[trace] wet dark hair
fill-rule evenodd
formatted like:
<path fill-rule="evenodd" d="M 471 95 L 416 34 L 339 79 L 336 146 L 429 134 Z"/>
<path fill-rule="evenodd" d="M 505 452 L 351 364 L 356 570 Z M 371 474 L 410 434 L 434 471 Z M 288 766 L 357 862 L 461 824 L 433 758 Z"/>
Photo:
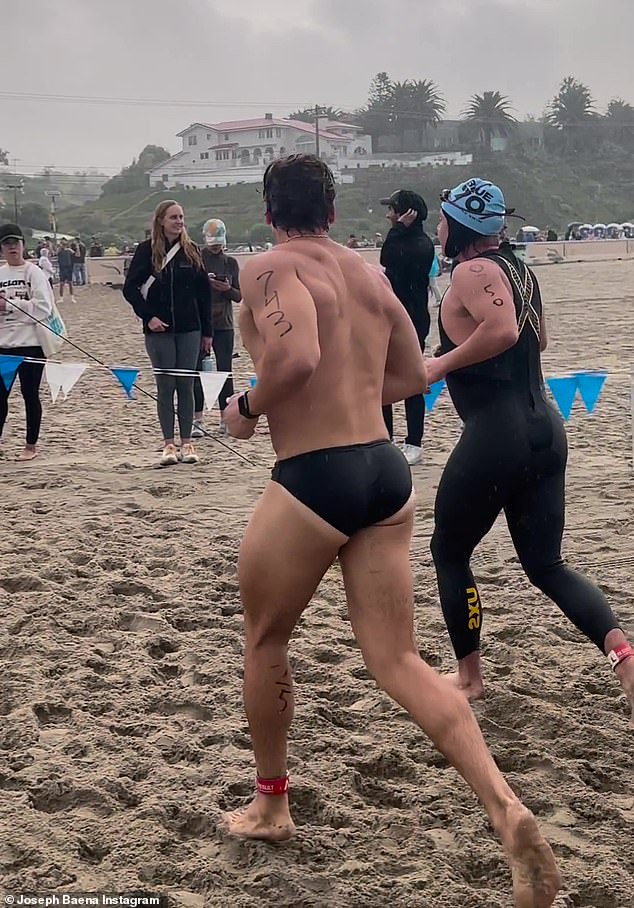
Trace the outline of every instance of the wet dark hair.
<path fill-rule="evenodd" d="M 267 168 L 264 175 L 263 192 L 268 214 L 274 227 L 287 231 L 292 230 L 307 231 L 328 230 L 334 213 L 335 181 L 333 174 L 327 164 L 314 155 L 294 154 L 274 161 Z"/>
<path fill-rule="evenodd" d="M 444 211 L 443 212 L 448 224 L 448 235 L 445 247 L 445 255 L 449 258 L 455 259 L 468 248 L 483 240 L 485 236 L 461 224 Z"/>

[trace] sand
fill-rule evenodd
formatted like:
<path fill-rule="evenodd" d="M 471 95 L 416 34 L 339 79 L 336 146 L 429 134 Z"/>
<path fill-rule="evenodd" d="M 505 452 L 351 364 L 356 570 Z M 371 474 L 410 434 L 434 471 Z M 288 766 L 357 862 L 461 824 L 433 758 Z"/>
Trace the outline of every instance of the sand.
<path fill-rule="evenodd" d="M 232 443 L 249 464 L 209 438 L 199 445 L 205 463 L 162 470 L 155 468 L 160 443 L 153 403 L 142 397 L 130 403 L 109 373 L 91 367 L 66 402 L 46 403 L 41 457 L 29 466 L 12 461 L 23 440 L 20 395 L 13 396 L 0 467 L 3 495 L 0 576 L 0 889 L 37 892 L 161 890 L 182 906 L 344 906 L 348 908 L 505 908 L 510 905 L 509 874 L 484 815 L 464 785 L 402 711 L 377 690 L 365 670 L 348 623 L 340 577 L 333 567 L 291 643 L 297 690 L 297 714 L 290 745 L 293 808 L 300 835 L 286 847 L 227 841 L 215 828 L 221 810 L 246 803 L 253 789 L 253 764 L 241 700 L 242 621 L 236 581 L 236 556 L 242 531 L 274 460 L 265 431 L 248 443 Z M 634 734 L 628 728 L 625 703 L 605 661 L 520 574 L 504 523 L 499 523 L 479 549 L 475 565 L 485 607 L 484 658 L 489 697 L 475 708 L 497 761 L 540 820 L 561 862 L 565 883 L 559 908 L 623 908 L 634 905 Z M 634 506 L 628 369 L 634 364 L 634 262 L 553 266 L 540 269 L 552 340 L 544 362 L 549 373 L 581 368 L 615 369 L 592 418 L 577 404 L 569 425 L 570 457 L 566 554 L 598 580 L 633 633 Z M 413 470 L 419 497 L 412 563 L 415 574 L 417 632 L 422 654 L 442 670 L 453 667 L 428 551 L 435 486 L 459 428 L 448 398 L 443 396 L 428 421 L 425 464 Z M 78 305 L 62 307 L 74 340 L 110 364 L 147 364 L 141 336 L 130 310 L 115 290 L 95 287 L 78 293 Z M 243 387 L 251 370 L 244 350 L 235 365 Z M 140 383 L 152 389 L 152 375 L 146 368 Z M 68 349 L 65 360 L 83 359 Z"/>

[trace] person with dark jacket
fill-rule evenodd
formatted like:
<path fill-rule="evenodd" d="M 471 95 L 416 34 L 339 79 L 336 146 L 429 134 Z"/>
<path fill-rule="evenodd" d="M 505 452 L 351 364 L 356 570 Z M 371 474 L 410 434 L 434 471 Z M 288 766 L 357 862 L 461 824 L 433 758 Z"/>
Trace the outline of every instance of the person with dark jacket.
<path fill-rule="evenodd" d="M 430 327 L 430 318 L 428 306 L 429 276 L 433 264 L 435 251 L 432 241 L 422 228 L 428 213 L 427 205 L 419 194 L 409 190 L 398 190 L 380 202 L 388 207 L 386 217 L 392 224 L 381 249 L 380 261 L 394 292 L 407 311 L 415 328 L 423 351 Z M 425 403 L 423 393 L 405 400 L 407 431 L 403 451 L 408 463 L 413 466 L 421 461 L 425 411 Z M 385 422 L 391 437 L 393 436 L 393 415 L 391 406 L 385 406 L 383 410 Z"/>
<path fill-rule="evenodd" d="M 202 251 L 202 257 L 211 287 L 213 338 L 212 342 L 218 371 L 231 373 L 234 347 L 234 319 L 233 304 L 241 301 L 242 297 L 239 279 L 239 266 L 236 258 L 226 255 L 227 238 L 225 222 L 215 218 L 207 221 L 203 227 L 205 246 Z M 195 410 L 194 418 L 193 437 L 201 437 L 205 434 L 202 426 L 204 398 L 201 382 L 197 377 L 194 386 Z M 219 395 L 220 421 L 220 434 L 226 434 L 224 414 L 228 398 L 234 394 L 233 380 L 230 374 Z M 198 365 L 198 371 L 202 369 L 202 352 Z"/>
<path fill-rule="evenodd" d="M 199 249 L 186 232 L 182 207 L 176 201 L 166 200 L 159 204 L 154 213 L 150 238 L 139 244 L 129 267 L 123 289 L 124 296 L 142 321 L 147 352 L 155 370 L 158 395 L 158 414 L 164 439 L 164 448 L 160 463 L 164 466 L 177 464 L 180 458 L 183 463 L 198 463 L 198 457 L 191 442 L 194 407 L 194 376 L 200 351 L 210 352 L 212 342 L 211 291 Z M 174 396 L 175 392 L 181 443 L 180 456 L 174 442 Z"/>

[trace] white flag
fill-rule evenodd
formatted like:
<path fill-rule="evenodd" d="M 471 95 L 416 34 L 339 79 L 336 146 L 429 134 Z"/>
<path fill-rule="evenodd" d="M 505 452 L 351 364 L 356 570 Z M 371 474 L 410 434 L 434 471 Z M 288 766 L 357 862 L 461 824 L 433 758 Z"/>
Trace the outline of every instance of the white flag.
<path fill-rule="evenodd" d="M 199 375 L 204 395 L 206 409 L 210 410 L 216 401 L 230 373 L 224 372 L 220 372 L 200 371 Z"/>
<path fill-rule="evenodd" d="M 47 362 L 45 366 L 46 379 L 51 393 L 53 402 L 55 403 L 61 390 L 64 400 L 88 367 L 83 364 L 71 363 L 67 363 Z"/>

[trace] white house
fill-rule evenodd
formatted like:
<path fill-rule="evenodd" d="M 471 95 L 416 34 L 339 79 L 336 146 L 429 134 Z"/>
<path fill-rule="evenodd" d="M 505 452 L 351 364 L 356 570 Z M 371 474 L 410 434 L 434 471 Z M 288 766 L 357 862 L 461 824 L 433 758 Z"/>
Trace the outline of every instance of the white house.
<path fill-rule="evenodd" d="M 259 182 L 268 163 L 277 157 L 293 153 L 316 153 L 316 125 L 283 118 L 276 118 L 267 113 L 263 118 L 210 124 L 194 123 L 178 134 L 182 141 L 182 150 L 149 172 L 150 185 L 170 188 L 178 184 L 190 188 L 209 188 L 240 183 Z M 319 126 L 320 155 L 333 167 L 335 172 L 371 155 L 371 137 L 363 134 L 363 130 L 355 125 L 329 121 L 320 117 Z"/>

